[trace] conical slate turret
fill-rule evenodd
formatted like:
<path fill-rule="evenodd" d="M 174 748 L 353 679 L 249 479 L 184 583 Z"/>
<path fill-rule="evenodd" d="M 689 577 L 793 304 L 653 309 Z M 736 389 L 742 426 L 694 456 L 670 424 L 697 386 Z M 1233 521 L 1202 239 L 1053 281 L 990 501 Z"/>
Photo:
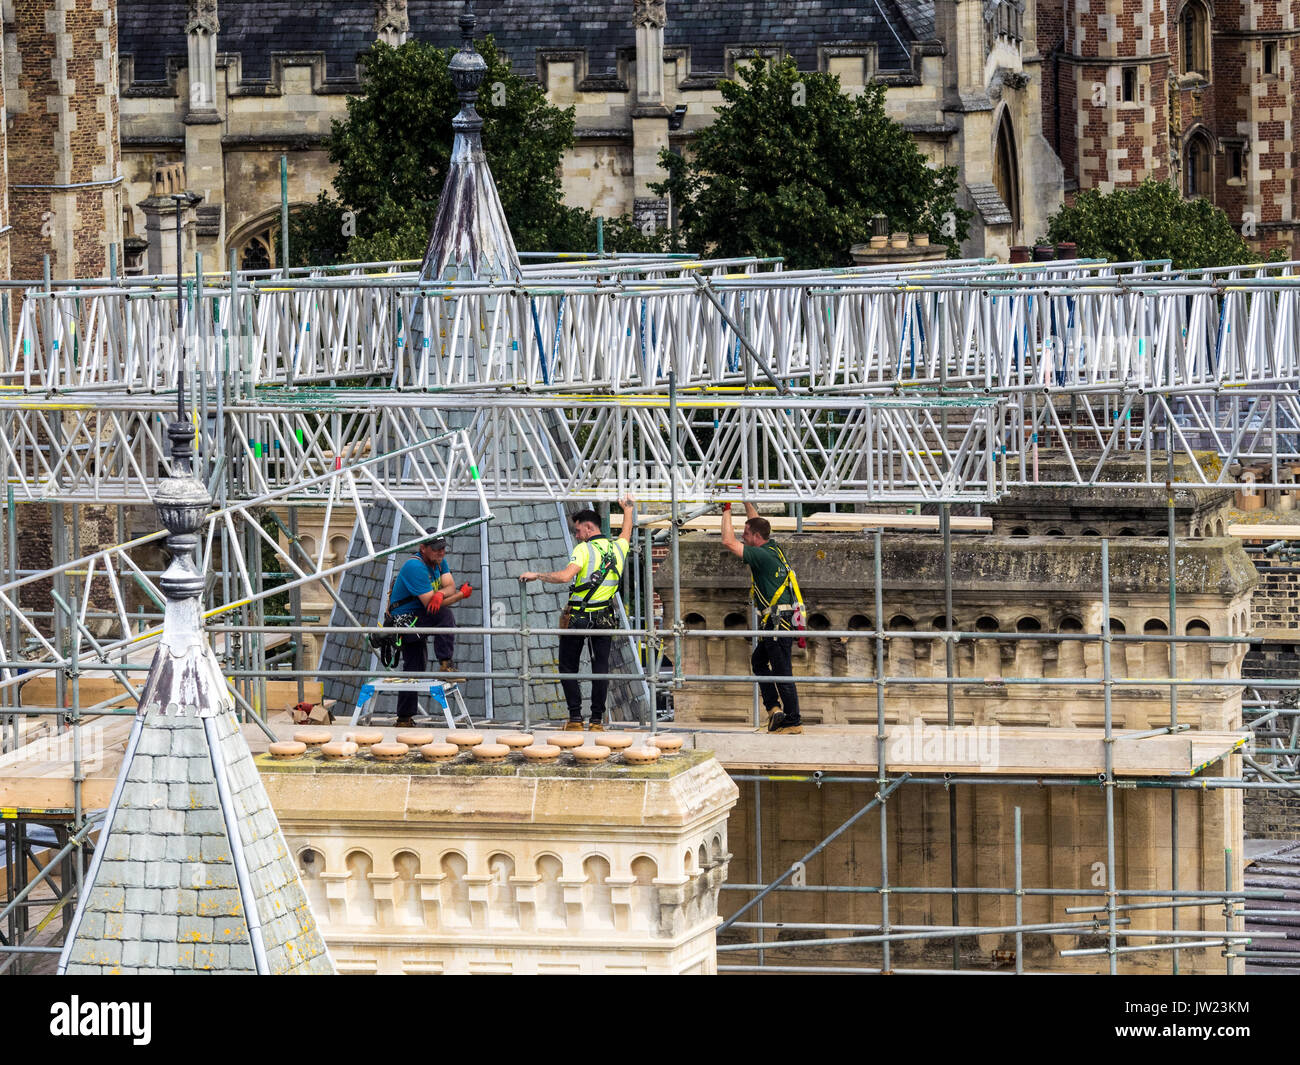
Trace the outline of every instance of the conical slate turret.
<path fill-rule="evenodd" d="M 239 725 L 220 666 L 203 633 L 200 597 L 204 582 L 196 557 L 200 529 L 213 500 L 191 471 L 192 429 L 180 419 L 170 425 L 174 474 L 161 483 L 154 497 L 172 558 L 159 583 L 166 597 L 163 637 L 146 678 L 121 769 L 58 967 L 60 974 L 215 972 L 240 973 L 334 973 L 334 968 Z"/>

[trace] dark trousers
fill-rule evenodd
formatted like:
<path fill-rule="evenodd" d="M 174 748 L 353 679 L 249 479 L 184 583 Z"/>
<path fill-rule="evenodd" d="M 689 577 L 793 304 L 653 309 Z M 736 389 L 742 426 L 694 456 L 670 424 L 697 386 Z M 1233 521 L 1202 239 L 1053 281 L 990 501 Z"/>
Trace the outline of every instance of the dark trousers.
<path fill-rule="evenodd" d="M 427 668 L 427 637 L 415 634 L 407 634 L 402 637 L 401 651 L 403 672 L 424 672 Z M 455 623 L 451 608 L 444 606 L 435 614 L 430 614 L 427 610 L 421 609 L 414 623 L 416 627 L 452 627 Z M 397 701 L 397 717 L 406 719 L 413 718 L 418 712 L 419 691 L 411 691 L 400 694 Z M 438 634 L 433 637 L 435 659 L 440 660 L 452 659 L 454 650 L 454 634 Z"/>
<path fill-rule="evenodd" d="M 762 677 L 792 677 L 791 645 L 795 637 L 791 635 L 761 637 L 752 654 L 751 663 L 754 675 Z M 760 690 L 765 707 L 770 712 L 780 706 L 790 724 L 797 723 L 800 719 L 799 703 L 795 684 L 791 682 L 780 683 L 760 682 Z M 774 618 L 765 628 L 771 629 L 777 624 Z"/>
<path fill-rule="evenodd" d="M 569 630 L 577 634 L 560 636 L 558 664 L 570 721 L 579 721 L 582 717 L 580 681 L 572 678 L 578 671 L 584 644 L 589 646 L 592 672 L 596 674 L 607 674 L 613 638 L 608 635 L 596 635 L 602 630 L 591 630 L 590 618 L 580 615 L 570 617 Z M 591 682 L 591 722 L 602 722 L 608 688 L 608 680 L 594 678 Z"/>

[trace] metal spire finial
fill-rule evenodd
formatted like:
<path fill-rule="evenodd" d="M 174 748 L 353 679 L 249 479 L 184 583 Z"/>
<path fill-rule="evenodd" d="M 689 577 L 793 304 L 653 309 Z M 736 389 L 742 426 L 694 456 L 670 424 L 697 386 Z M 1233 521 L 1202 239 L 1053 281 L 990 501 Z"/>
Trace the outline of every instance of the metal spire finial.
<path fill-rule="evenodd" d="M 477 20 L 473 10 L 471 0 L 466 0 L 465 8 L 457 18 L 462 34 L 462 45 L 450 61 L 449 71 L 462 106 L 460 112 L 453 121 L 453 128 L 458 131 L 480 131 L 484 122 L 474 109 L 479 87 L 487 73 L 487 63 L 474 47 L 473 35 Z"/>
<path fill-rule="evenodd" d="M 466 0 L 465 7 L 457 20 L 462 32 L 462 49 L 467 50 L 473 50 L 473 33 L 477 20 L 473 10 L 472 0 Z"/>
<path fill-rule="evenodd" d="M 187 193 L 173 194 L 177 211 L 177 315 L 179 346 L 177 365 L 177 417 L 168 424 L 167 433 L 172 445 L 172 474 L 162 481 L 153 498 L 160 520 L 169 533 L 166 543 L 172 558 L 158 585 L 170 601 L 178 601 L 197 598 L 203 591 L 204 579 L 198 568 L 195 553 L 199 543 L 198 532 L 212 503 L 211 495 L 193 472 L 193 429 L 186 410 L 184 364 L 185 359 L 184 304 L 182 281 L 182 206 L 190 201 Z"/>

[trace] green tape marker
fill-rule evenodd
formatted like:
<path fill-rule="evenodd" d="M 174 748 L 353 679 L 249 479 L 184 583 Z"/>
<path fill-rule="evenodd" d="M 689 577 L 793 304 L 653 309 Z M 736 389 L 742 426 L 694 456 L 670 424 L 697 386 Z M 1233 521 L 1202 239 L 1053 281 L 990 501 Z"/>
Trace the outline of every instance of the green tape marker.
<path fill-rule="evenodd" d="M 479 480 L 479 473 L 478 469 L 476 465 L 471 465 L 470 471 L 473 480 Z"/>
<path fill-rule="evenodd" d="M 263 449 L 261 441 L 255 441 L 253 444 L 253 449 L 255 458 L 261 458 L 263 454 Z"/>

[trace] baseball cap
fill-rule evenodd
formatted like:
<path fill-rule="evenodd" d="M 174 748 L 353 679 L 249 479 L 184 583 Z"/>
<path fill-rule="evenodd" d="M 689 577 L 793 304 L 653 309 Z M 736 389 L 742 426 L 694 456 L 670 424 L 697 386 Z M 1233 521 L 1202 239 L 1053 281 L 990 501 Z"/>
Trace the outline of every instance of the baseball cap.
<path fill-rule="evenodd" d="M 426 545 L 432 549 L 437 550 L 444 550 L 448 547 L 446 537 L 435 537 L 426 542 Z"/>

